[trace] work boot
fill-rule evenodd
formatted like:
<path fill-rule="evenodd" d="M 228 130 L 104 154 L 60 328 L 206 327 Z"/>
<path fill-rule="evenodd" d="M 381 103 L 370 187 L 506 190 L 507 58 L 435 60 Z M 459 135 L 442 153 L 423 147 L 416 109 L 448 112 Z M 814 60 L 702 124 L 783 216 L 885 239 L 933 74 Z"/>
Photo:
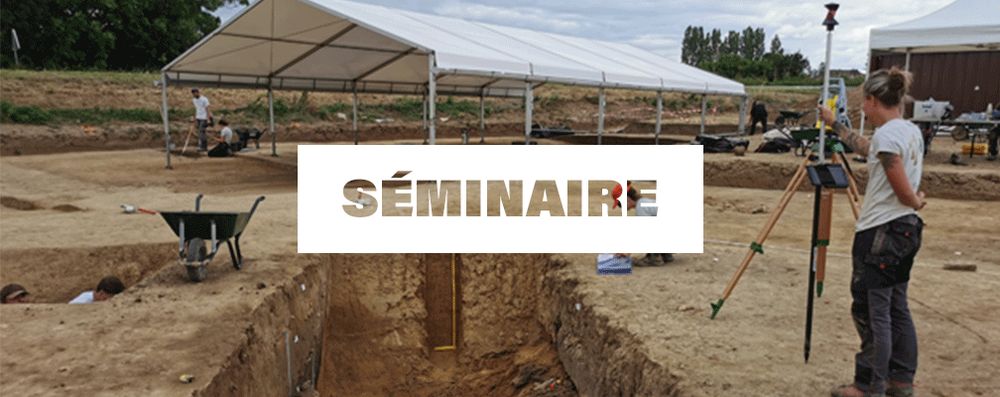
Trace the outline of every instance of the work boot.
<path fill-rule="evenodd" d="M 886 391 L 886 397 L 914 397 L 914 389 L 912 384 L 890 381 Z"/>
<path fill-rule="evenodd" d="M 993 154 L 991 154 L 987 156 L 987 160 L 990 161 L 996 161 L 997 159 L 997 155 Z"/>
<path fill-rule="evenodd" d="M 662 261 L 665 263 L 669 263 L 673 262 L 675 258 L 674 257 L 672 253 L 665 253 L 667 254 L 662 254 Z"/>
<path fill-rule="evenodd" d="M 880 393 L 876 394 L 872 393 L 869 393 L 858 388 L 853 384 L 839 386 L 831 390 L 831 396 L 834 397 L 886 397 L 886 394 Z"/>
<path fill-rule="evenodd" d="M 647 254 L 642 258 L 634 263 L 639 267 L 644 267 L 663 266 L 664 262 L 662 258 L 657 254 Z"/>

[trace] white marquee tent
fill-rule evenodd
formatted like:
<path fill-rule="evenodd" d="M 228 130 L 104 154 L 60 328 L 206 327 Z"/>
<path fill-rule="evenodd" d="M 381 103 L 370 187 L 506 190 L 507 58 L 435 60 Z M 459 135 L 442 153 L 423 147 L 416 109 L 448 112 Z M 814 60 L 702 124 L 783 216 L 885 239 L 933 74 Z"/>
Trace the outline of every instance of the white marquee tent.
<path fill-rule="evenodd" d="M 958 0 L 930 14 L 910 21 L 870 30 L 870 50 L 910 53 L 953 52 L 984 51 L 1000 49 L 1000 0 Z"/>
<path fill-rule="evenodd" d="M 869 62 L 874 52 L 886 52 L 905 53 L 904 69 L 910 70 L 910 54 L 920 53 L 995 51 L 1000 49 L 1000 0 L 956 0 L 948 5 L 927 15 L 908 21 L 879 28 L 871 29 L 869 39 Z M 862 112 L 861 125 L 861 134 L 865 129 L 865 116 Z"/>
<path fill-rule="evenodd" d="M 525 97 L 525 134 L 531 133 L 532 89 L 548 82 L 593 87 L 600 89 L 598 133 L 603 132 L 604 88 L 614 88 L 656 91 L 658 95 L 657 135 L 662 107 L 662 92 L 684 92 L 705 95 L 727 95 L 745 97 L 744 85 L 626 44 L 592 40 L 462 20 L 340 0 L 258 0 L 163 68 L 164 127 L 169 148 L 166 84 L 259 89 L 268 89 L 270 103 L 274 89 L 349 92 L 355 93 L 354 131 L 357 138 L 357 93 L 425 95 L 430 144 L 435 140 L 435 99 L 438 94 L 475 96 L 484 97 Z M 272 153 L 274 149 L 273 111 L 271 117 Z"/>

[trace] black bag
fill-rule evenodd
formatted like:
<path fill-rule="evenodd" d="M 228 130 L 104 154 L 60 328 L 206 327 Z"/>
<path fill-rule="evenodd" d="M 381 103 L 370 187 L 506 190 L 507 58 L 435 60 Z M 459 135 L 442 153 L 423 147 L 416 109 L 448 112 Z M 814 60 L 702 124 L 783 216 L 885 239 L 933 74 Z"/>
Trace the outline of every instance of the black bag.
<path fill-rule="evenodd" d="M 259 149 L 259 139 L 262 137 L 263 133 L 262 131 L 256 128 L 249 127 L 235 128 L 235 132 L 239 139 L 239 151 L 243 148 L 249 147 L 249 140 L 254 140 L 255 148 Z"/>
<path fill-rule="evenodd" d="M 726 153 L 733 152 L 736 146 L 748 147 L 749 141 L 745 139 L 734 139 L 709 135 L 698 135 L 691 144 L 698 144 L 703 145 L 703 149 L 704 153 Z"/>
<path fill-rule="evenodd" d="M 792 150 L 795 145 L 795 143 L 791 140 L 783 138 L 777 138 L 772 140 L 767 140 L 761 143 L 755 151 L 758 153 L 786 153 Z"/>

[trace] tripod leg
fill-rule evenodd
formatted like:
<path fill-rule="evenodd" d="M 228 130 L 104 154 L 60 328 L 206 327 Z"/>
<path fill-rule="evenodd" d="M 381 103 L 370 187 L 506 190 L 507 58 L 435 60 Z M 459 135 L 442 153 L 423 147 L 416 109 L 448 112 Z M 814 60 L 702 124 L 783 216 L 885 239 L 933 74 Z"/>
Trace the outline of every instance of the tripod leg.
<path fill-rule="evenodd" d="M 860 211 L 860 196 L 856 180 L 853 172 L 849 165 L 846 155 L 840 151 L 839 156 L 834 156 L 834 162 L 840 162 L 844 165 L 848 175 L 848 183 L 847 193 L 851 207 L 855 220 L 859 219 Z"/>
<path fill-rule="evenodd" d="M 833 191 L 828 189 L 824 189 L 821 194 L 819 216 L 817 248 L 816 269 L 816 296 L 821 298 L 823 290 L 823 285 L 825 277 L 825 269 L 827 253 L 831 231 Z"/>
<path fill-rule="evenodd" d="M 711 304 L 712 309 L 711 318 L 714 319 L 721 308 L 725 301 L 730 295 L 756 253 L 763 253 L 763 243 L 767 238 L 796 191 L 805 179 L 806 175 L 806 166 L 809 162 L 808 154 L 805 159 L 801 164 L 783 193 L 778 205 L 772 213 L 768 221 L 757 237 L 751 244 L 749 251 L 746 254 L 737 270 L 733 275 L 727 285 L 720 299 Z"/>
<path fill-rule="evenodd" d="M 821 186 L 816 186 L 815 191 L 812 228 L 811 249 L 810 265 L 808 281 L 806 322 L 805 326 L 804 349 L 804 358 L 806 363 L 808 363 L 811 349 L 811 340 L 814 300 L 813 290 L 815 286 L 817 271 L 818 248 L 820 248 L 819 239 L 821 203 L 822 199 L 823 189 Z"/>

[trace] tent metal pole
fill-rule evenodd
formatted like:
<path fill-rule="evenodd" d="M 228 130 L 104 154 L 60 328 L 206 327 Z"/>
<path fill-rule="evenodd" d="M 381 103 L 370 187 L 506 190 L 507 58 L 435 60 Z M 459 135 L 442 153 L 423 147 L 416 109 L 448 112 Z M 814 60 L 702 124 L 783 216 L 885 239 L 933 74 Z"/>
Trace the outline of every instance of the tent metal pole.
<path fill-rule="evenodd" d="M 481 92 L 480 99 L 480 122 L 479 126 L 480 142 L 481 144 L 485 142 L 484 136 L 485 134 L 485 94 Z"/>
<path fill-rule="evenodd" d="M 269 133 L 271 134 L 272 142 L 272 156 L 277 158 L 276 143 L 276 137 L 274 117 L 273 94 L 273 88 L 271 83 L 269 79 L 268 92 L 268 98 L 269 120 Z"/>
<path fill-rule="evenodd" d="M 525 145 L 530 144 L 530 142 L 533 120 L 533 84 L 529 81 L 525 83 L 524 103 L 525 113 L 525 125 L 524 129 L 525 137 Z"/>
<path fill-rule="evenodd" d="M 701 113 L 700 130 L 700 134 L 705 134 L 706 124 L 707 99 L 705 94 L 701 94 Z"/>
<path fill-rule="evenodd" d="M 746 131 L 746 118 L 747 104 L 748 96 L 741 96 L 739 104 L 739 112 L 738 131 L 739 135 L 744 135 Z"/>
<path fill-rule="evenodd" d="M 911 48 L 906 48 L 904 71 L 909 72 L 910 71 L 911 57 Z M 899 106 L 900 110 L 900 114 L 905 117 L 906 113 L 905 105 L 905 101 L 901 101 Z"/>
<path fill-rule="evenodd" d="M 425 90 L 422 96 L 422 126 L 425 137 L 424 136 L 423 144 L 427 145 L 429 136 L 428 114 L 428 110 L 427 91 L 425 86 Z"/>
<path fill-rule="evenodd" d="M 866 64 L 865 81 L 866 83 L 871 73 L 871 66 L 872 52 L 870 48 L 867 54 Z M 864 136 L 866 120 L 866 115 L 864 111 L 864 107 L 861 105 L 860 126 L 860 130 L 859 135 Z"/>
<path fill-rule="evenodd" d="M 357 91 L 356 84 L 352 89 L 352 129 L 354 137 L 354 145 L 358 145 L 359 141 L 358 118 L 358 108 L 359 104 Z"/>
<path fill-rule="evenodd" d="M 659 145 L 660 137 L 662 126 L 663 95 L 661 91 L 657 91 L 656 114 L 656 118 L 654 134 L 655 135 L 654 142 L 655 145 Z"/>
<path fill-rule="evenodd" d="M 162 111 L 162 118 L 164 130 L 164 134 L 166 159 L 165 169 L 172 169 L 170 147 L 171 142 L 169 130 L 169 115 L 167 85 L 167 73 L 161 73 L 161 89 Z"/>
<path fill-rule="evenodd" d="M 599 110 L 598 117 L 597 140 L 597 144 L 600 145 L 602 144 L 602 138 L 604 130 L 605 118 L 605 111 L 606 101 L 605 90 L 602 86 L 599 90 L 599 96 L 598 100 Z"/>
<path fill-rule="evenodd" d="M 433 146 L 436 142 L 436 82 L 437 74 L 435 70 L 435 65 L 434 54 L 429 54 L 428 57 L 429 79 L 428 84 L 428 128 L 429 144 Z"/>

